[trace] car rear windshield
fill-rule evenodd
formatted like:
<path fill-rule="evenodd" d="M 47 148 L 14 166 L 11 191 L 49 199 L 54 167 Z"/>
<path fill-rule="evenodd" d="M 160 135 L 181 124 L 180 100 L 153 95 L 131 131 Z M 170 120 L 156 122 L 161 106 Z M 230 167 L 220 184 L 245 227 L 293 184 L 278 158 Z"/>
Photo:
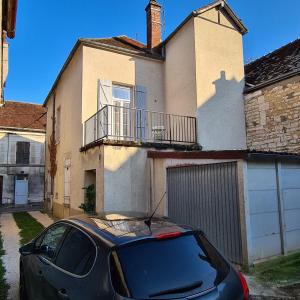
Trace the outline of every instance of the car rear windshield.
<path fill-rule="evenodd" d="M 159 240 L 151 239 L 130 244 L 116 249 L 111 256 L 111 271 L 112 281 L 116 292 L 122 296 L 137 299 L 171 299 L 179 297 L 183 297 L 199 293 L 212 288 L 217 285 L 227 276 L 229 268 L 227 264 L 219 255 L 216 251 L 202 235 L 190 234 L 171 239 Z"/>

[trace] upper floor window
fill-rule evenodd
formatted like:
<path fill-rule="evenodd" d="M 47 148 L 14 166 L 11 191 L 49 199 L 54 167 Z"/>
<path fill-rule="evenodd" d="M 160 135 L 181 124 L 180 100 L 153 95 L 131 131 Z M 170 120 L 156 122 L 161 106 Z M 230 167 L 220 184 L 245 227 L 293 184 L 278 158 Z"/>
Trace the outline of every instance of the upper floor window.
<path fill-rule="evenodd" d="M 29 164 L 30 156 L 30 142 L 17 142 L 16 147 L 16 164 Z"/>
<path fill-rule="evenodd" d="M 131 100 L 131 88 L 129 87 L 117 85 L 113 85 L 112 88 L 112 92 L 113 100 L 119 101 L 123 101 L 130 102 Z"/>

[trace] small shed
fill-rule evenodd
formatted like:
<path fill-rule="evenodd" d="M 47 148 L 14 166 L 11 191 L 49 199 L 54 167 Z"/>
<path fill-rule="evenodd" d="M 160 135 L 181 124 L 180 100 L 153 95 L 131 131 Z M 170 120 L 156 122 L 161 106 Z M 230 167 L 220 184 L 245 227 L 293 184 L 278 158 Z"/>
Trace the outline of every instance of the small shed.
<path fill-rule="evenodd" d="M 191 152 L 175 151 L 149 151 L 148 156 L 151 160 L 152 208 L 158 203 L 162 195 L 167 191 L 166 201 L 160 206 L 161 212 L 177 222 L 188 224 L 202 229 L 217 248 L 232 262 L 243 265 L 247 265 L 279 255 L 284 255 L 293 251 L 300 250 L 300 155 L 289 153 L 284 153 L 249 151 L 195 151 Z"/>

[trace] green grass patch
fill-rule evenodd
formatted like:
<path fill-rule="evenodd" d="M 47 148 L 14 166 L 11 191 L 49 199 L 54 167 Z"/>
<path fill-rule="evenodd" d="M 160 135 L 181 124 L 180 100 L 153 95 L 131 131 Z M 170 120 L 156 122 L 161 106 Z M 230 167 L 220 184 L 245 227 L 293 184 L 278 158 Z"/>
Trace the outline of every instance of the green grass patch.
<path fill-rule="evenodd" d="M 6 282 L 4 275 L 5 275 L 5 271 L 2 258 L 5 253 L 3 247 L 3 242 L 1 234 L 1 231 L 0 234 L 0 300 L 5 300 L 7 299 L 7 295 L 9 287 L 9 286 Z"/>
<path fill-rule="evenodd" d="M 17 212 L 12 214 L 14 218 L 16 223 L 20 230 L 20 241 L 21 245 L 23 245 L 29 242 L 34 238 L 40 233 L 44 230 L 44 226 L 41 224 L 27 212 Z"/>
<path fill-rule="evenodd" d="M 300 252 L 298 253 L 292 254 L 285 257 L 282 257 L 258 264 L 250 270 L 251 275 L 253 275 L 259 280 L 263 282 L 267 282 L 284 283 L 284 284 L 288 283 L 299 282 L 300 280 Z"/>

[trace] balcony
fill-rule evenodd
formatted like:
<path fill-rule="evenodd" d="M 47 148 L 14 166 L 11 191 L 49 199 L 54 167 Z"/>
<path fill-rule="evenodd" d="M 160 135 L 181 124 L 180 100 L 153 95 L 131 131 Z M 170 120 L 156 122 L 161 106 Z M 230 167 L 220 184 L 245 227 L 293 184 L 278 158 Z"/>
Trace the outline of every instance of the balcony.
<path fill-rule="evenodd" d="M 194 145 L 197 143 L 196 128 L 196 118 L 194 117 L 175 115 L 122 106 L 110 105 L 106 105 L 84 123 L 84 146 L 90 145 L 100 141 L 112 141 L 125 144 L 129 142 L 159 144 L 188 145 Z"/>

